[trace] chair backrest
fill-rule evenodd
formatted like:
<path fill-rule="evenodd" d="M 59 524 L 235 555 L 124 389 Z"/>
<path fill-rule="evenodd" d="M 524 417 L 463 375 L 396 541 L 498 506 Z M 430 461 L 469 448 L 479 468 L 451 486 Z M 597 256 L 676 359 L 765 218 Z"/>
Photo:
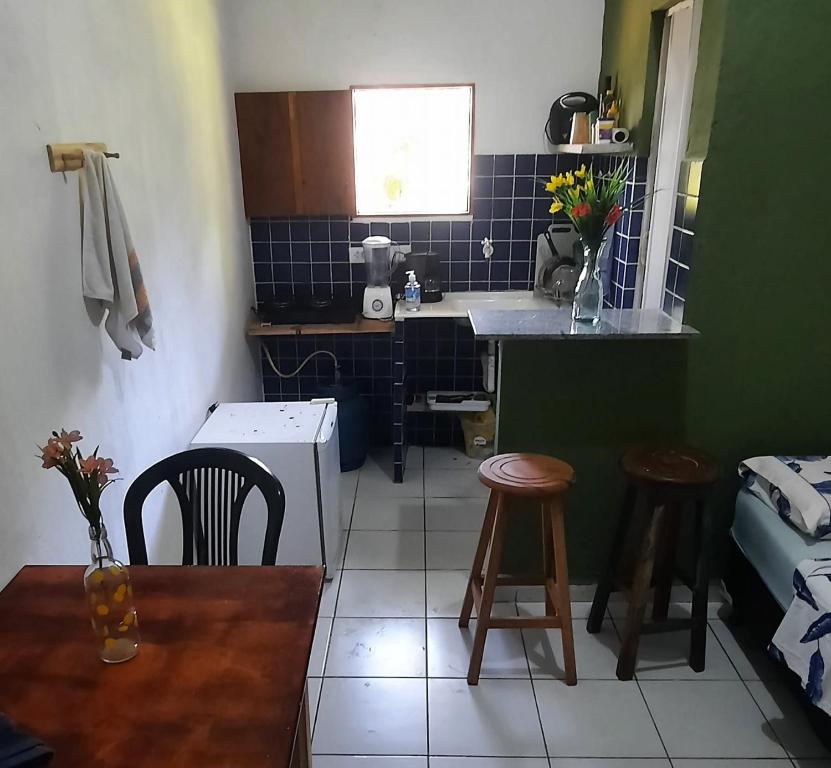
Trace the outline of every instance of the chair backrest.
<path fill-rule="evenodd" d="M 175 493 L 181 513 L 183 530 L 182 565 L 194 565 L 194 547 L 196 565 L 238 565 L 238 532 L 243 505 L 251 490 L 256 487 L 263 495 L 267 509 L 267 523 L 261 565 L 274 565 L 285 511 L 285 495 L 282 485 L 266 466 L 256 459 L 231 449 L 207 447 L 185 451 L 163 459 L 146 470 L 131 484 L 124 501 L 124 516 L 129 556 L 131 564 L 148 564 L 142 518 L 143 505 L 148 495 L 161 483 L 167 481 Z"/>

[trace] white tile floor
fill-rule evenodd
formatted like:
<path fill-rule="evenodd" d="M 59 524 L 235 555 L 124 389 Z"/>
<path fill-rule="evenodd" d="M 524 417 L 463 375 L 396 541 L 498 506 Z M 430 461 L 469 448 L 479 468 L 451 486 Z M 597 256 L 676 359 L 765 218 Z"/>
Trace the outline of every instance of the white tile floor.
<path fill-rule="evenodd" d="M 573 603 L 578 686 L 564 686 L 559 632 L 536 630 L 494 630 L 489 634 L 478 687 L 469 687 L 465 680 L 475 621 L 464 631 L 456 623 L 485 505 L 485 490 L 477 483 L 475 462 L 450 449 L 410 449 L 406 484 L 394 486 L 388 456 L 372 458 L 360 472 L 344 476 L 344 521 L 349 530 L 343 568 L 325 588 L 309 673 L 315 768 L 726 768 L 831 768 L 831 759 L 802 718 L 788 692 L 775 679 L 763 654 L 743 647 L 721 619 L 710 620 L 706 671 L 695 675 L 686 664 L 687 633 L 643 636 L 636 680 L 620 683 L 615 675 L 621 613 L 613 607 L 601 633 L 592 637 L 584 629 L 589 603 Z M 503 614 L 537 614 L 543 606 L 514 599 L 495 606 Z"/>

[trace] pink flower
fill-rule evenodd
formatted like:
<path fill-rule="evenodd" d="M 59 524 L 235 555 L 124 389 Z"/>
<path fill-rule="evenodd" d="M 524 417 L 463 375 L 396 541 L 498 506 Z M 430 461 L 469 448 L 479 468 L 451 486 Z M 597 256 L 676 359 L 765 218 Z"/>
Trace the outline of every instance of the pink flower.
<path fill-rule="evenodd" d="M 86 458 L 80 460 L 80 466 L 81 471 L 91 477 L 95 477 L 101 486 L 105 485 L 110 479 L 106 475 L 117 473 L 119 470 L 113 466 L 113 460 L 106 458 L 98 458 L 92 455 Z"/>
<path fill-rule="evenodd" d="M 64 447 L 58 438 L 49 438 L 46 445 L 41 448 L 42 467 L 48 469 L 56 466 L 60 464 L 64 457 Z"/>
<path fill-rule="evenodd" d="M 82 437 L 79 430 L 73 430 L 68 433 L 63 428 L 58 439 L 63 446 L 70 449 L 72 443 L 82 440 Z"/>
<path fill-rule="evenodd" d="M 87 474 L 92 475 L 98 471 L 98 464 L 99 460 L 94 456 L 90 455 L 89 457 L 81 459 L 79 463 L 81 471 Z"/>
<path fill-rule="evenodd" d="M 100 473 L 107 474 L 114 474 L 119 472 L 119 470 L 113 466 L 113 460 L 108 458 L 103 458 L 98 460 L 98 468 Z"/>
<path fill-rule="evenodd" d="M 98 478 L 98 482 L 102 487 L 109 482 L 108 474 L 113 474 L 118 473 L 119 470 L 113 466 L 113 461 L 108 458 L 106 459 L 99 459 Z"/>

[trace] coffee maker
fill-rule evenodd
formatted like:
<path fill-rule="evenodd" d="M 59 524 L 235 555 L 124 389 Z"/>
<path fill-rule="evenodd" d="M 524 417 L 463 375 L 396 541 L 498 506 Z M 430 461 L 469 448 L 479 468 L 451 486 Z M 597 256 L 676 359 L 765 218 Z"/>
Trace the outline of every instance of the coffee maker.
<path fill-rule="evenodd" d="M 442 300 L 443 296 L 441 288 L 439 255 L 435 252 L 431 251 L 423 251 L 419 252 L 412 252 L 404 256 L 404 261 L 394 271 L 391 280 L 393 291 L 396 296 L 402 296 L 408 271 L 414 271 L 417 279 L 421 286 L 421 304 L 434 303 Z"/>
<path fill-rule="evenodd" d="M 364 259 L 365 263 L 367 284 L 364 290 L 363 305 L 363 316 L 372 319 L 390 319 L 393 315 L 393 302 L 390 288 L 391 250 L 391 240 L 384 236 L 369 236 L 362 241 Z"/>

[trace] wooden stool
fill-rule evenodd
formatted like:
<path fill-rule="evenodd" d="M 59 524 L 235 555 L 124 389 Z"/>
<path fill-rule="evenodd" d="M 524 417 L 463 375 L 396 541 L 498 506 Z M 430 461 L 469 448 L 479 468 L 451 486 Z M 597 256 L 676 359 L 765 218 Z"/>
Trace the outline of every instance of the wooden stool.
<path fill-rule="evenodd" d="M 577 684 L 573 644 L 562 496 L 574 481 L 574 471 L 568 464 L 544 455 L 511 453 L 494 456 L 481 464 L 478 471 L 480 482 L 492 489 L 459 620 L 459 627 L 467 627 L 474 603 L 477 611 L 477 624 L 467 680 L 470 685 L 478 684 L 487 631 L 493 628 L 561 628 L 566 682 L 569 686 Z M 499 574 L 506 521 L 505 497 L 512 495 L 539 498 L 541 506 L 544 573 L 538 577 L 516 577 Z M 499 585 L 545 585 L 546 617 L 492 617 L 491 612 L 495 589 Z"/>
<path fill-rule="evenodd" d="M 640 634 L 691 628 L 689 664 L 698 673 L 705 668 L 705 660 L 710 544 L 710 522 L 703 503 L 718 475 L 715 461 L 694 449 L 683 447 L 672 448 L 642 446 L 627 451 L 620 461 L 627 478 L 627 488 L 605 569 L 599 581 L 587 625 L 589 633 L 600 632 L 610 593 L 615 590 L 616 577 L 621 568 L 624 545 L 640 495 L 646 502 L 648 514 L 646 530 L 638 552 L 631 583 L 627 616 L 617 668 L 617 677 L 622 680 L 630 680 L 634 674 Z M 678 573 L 682 581 L 693 590 L 692 618 L 667 620 L 667 615 L 673 578 L 676 574 L 675 557 L 684 507 L 690 507 L 694 513 L 692 546 L 695 565 L 694 577 Z M 643 624 L 647 591 L 655 584 L 652 619 L 661 623 Z"/>

